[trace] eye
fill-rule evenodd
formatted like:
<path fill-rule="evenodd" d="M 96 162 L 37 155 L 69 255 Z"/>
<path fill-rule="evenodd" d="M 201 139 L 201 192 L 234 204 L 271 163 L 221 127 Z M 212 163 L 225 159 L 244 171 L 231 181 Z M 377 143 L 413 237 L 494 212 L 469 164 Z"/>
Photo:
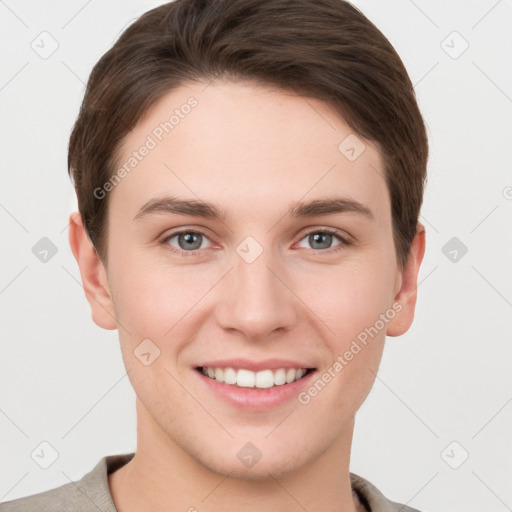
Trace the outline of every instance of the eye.
<path fill-rule="evenodd" d="M 173 233 L 162 240 L 162 243 L 168 245 L 173 251 L 185 256 L 192 254 L 196 251 L 208 247 L 204 244 L 205 240 L 210 240 L 203 233 L 190 230 Z M 176 239 L 177 247 L 170 241 L 174 239 Z"/>
<path fill-rule="evenodd" d="M 165 245 L 168 249 L 177 254 L 184 257 L 197 255 L 197 251 L 207 248 L 209 239 L 204 233 L 198 231 L 188 230 L 185 230 L 173 233 L 164 238 L 161 243 Z M 338 251 L 352 244 L 348 238 L 341 236 L 338 231 L 325 228 L 321 230 L 311 231 L 302 237 L 299 243 L 303 243 L 304 239 L 310 246 L 310 248 L 318 252 L 328 253 Z M 333 246 L 332 243 L 337 239 L 338 243 Z M 175 239 L 174 243 L 171 242 Z"/>
<path fill-rule="evenodd" d="M 337 230 L 324 229 L 322 230 L 311 231 L 304 236 L 300 241 L 306 240 L 306 243 L 310 244 L 311 248 L 319 251 L 328 252 L 340 250 L 344 247 L 350 245 L 350 241 L 346 238 L 340 235 Z M 332 246 L 332 242 L 336 239 L 340 240 L 336 245 Z"/>

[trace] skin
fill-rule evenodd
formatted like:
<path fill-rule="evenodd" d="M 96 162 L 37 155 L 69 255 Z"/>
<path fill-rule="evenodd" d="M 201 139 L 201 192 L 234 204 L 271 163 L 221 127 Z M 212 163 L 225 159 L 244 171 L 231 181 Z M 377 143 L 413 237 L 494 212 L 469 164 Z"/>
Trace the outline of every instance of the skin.
<path fill-rule="evenodd" d="M 355 415 L 374 383 L 386 337 L 403 335 L 413 323 L 418 272 L 425 250 L 425 229 L 419 223 L 405 268 L 398 267 L 392 235 L 391 207 L 380 152 L 375 145 L 365 140 L 366 150 L 354 161 L 349 161 L 337 147 L 353 131 L 322 102 L 249 83 L 218 81 L 211 84 L 195 83 L 175 89 L 155 104 L 124 140 L 120 163 L 141 146 L 155 127 L 194 95 L 199 104 L 109 194 L 108 267 L 97 257 L 77 212 L 70 215 L 69 241 L 78 265 L 94 323 L 105 329 L 118 329 L 124 362 L 137 397 L 137 451 L 132 461 L 109 476 L 109 486 L 119 512 L 140 510 L 261 511 L 361 511 L 350 490 L 349 465 Z M 265 411 L 246 411 L 227 404 L 202 387 L 193 366 L 207 360 L 236 357 L 258 360 L 274 357 L 305 361 L 322 373 L 351 346 L 352 341 L 398 301 L 403 309 L 305 406 L 295 399 Z M 213 202 L 230 213 L 224 222 L 161 212 L 133 220 L 147 200 L 165 194 Z M 373 221 L 358 213 L 338 213 L 301 219 L 289 219 L 284 213 L 299 200 L 319 199 L 334 196 L 350 197 L 369 207 L 376 217 Z M 204 233 L 201 249 L 184 258 L 169 249 L 187 251 L 187 244 L 178 237 L 161 241 L 181 228 Z M 352 245 L 343 246 L 335 236 L 322 247 L 341 249 L 328 253 L 306 236 L 332 227 L 353 240 Z M 236 247 L 248 236 L 252 236 L 264 250 L 250 265 L 236 253 Z M 146 367 L 132 352 L 147 337 L 159 348 L 161 355 Z M 250 469 L 241 463 L 236 453 L 250 440 L 262 453 L 261 459 Z"/>

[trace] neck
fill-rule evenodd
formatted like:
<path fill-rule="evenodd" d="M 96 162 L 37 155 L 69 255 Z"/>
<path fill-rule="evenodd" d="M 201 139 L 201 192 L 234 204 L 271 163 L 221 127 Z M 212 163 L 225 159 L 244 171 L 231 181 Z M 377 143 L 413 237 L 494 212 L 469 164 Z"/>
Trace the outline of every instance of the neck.
<path fill-rule="evenodd" d="M 224 474 L 211 470 L 180 447 L 156 425 L 145 408 L 137 401 L 137 425 L 138 443 L 136 453 L 131 461 L 110 475 L 108 479 L 112 496 L 118 512 L 131 512 L 139 510 L 151 510 L 155 512 L 183 511 L 192 512 L 218 512 L 276 510 L 283 512 L 301 511 L 318 512 L 326 510 L 340 512 L 358 512 L 363 509 L 351 487 L 349 471 L 350 451 L 353 429 L 353 421 L 349 423 L 336 441 L 323 453 L 308 464 L 284 475 L 270 474 L 265 479 L 253 480 L 231 477 L 229 470 Z"/>

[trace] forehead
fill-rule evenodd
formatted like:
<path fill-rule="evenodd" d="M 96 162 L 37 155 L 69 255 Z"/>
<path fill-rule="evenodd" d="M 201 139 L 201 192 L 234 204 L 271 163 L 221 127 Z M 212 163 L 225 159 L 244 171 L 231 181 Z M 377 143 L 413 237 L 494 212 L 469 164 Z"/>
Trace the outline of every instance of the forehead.
<path fill-rule="evenodd" d="M 342 194 L 370 206 L 376 217 L 389 215 L 389 198 L 384 178 L 383 161 L 376 146 L 358 136 L 322 101 L 246 82 L 216 81 L 210 84 L 201 82 L 185 85 L 171 91 L 154 104 L 124 140 L 119 154 L 118 169 L 125 168 L 124 177 L 112 191 L 110 200 L 133 217 L 141 206 L 151 199 L 165 194 L 198 198 L 240 209 L 239 214 L 254 215 L 254 206 L 269 209 L 283 203 L 288 207 L 296 201 Z"/>

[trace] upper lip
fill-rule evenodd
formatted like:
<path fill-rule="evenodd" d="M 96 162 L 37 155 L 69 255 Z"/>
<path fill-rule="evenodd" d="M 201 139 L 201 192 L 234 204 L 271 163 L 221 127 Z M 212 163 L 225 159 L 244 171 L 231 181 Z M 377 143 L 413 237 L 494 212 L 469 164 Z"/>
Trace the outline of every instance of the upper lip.
<path fill-rule="evenodd" d="M 245 369 L 253 371 L 259 371 L 268 369 L 275 370 L 282 368 L 287 369 L 293 368 L 297 369 L 304 368 L 312 368 L 310 365 L 295 361 L 275 358 L 258 361 L 240 358 L 236 358 L 234 359 L 226 359 L 211 361 L 202 362 L 198 367 L 223 368 Z"/>

